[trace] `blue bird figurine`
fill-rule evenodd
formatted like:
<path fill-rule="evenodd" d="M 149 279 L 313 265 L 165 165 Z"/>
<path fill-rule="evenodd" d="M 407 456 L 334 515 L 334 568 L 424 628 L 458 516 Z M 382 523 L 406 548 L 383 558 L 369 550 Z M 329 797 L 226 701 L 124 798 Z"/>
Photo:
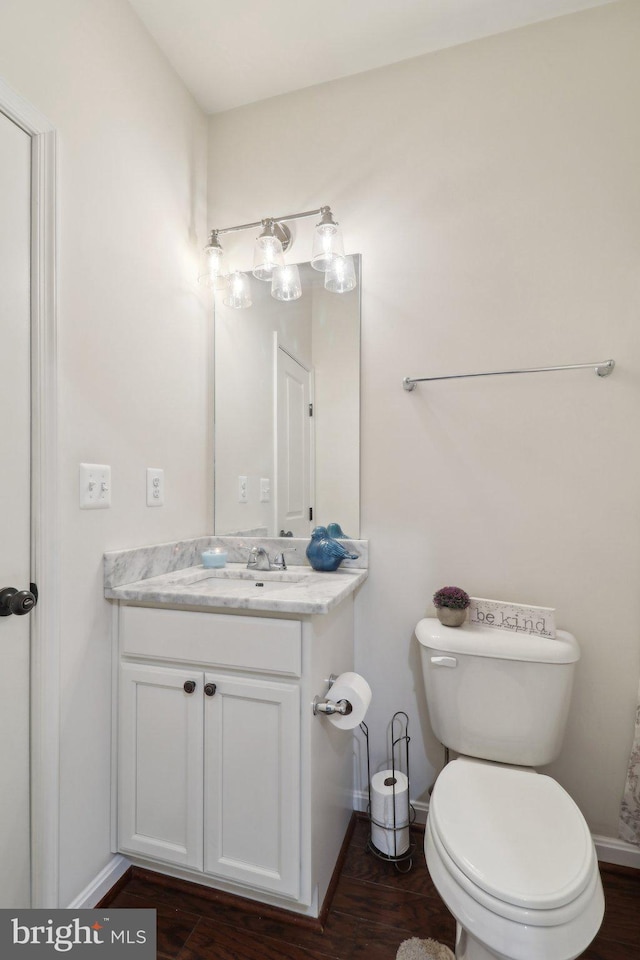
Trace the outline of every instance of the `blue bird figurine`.
<path fill-rule="evenodd" d="M 341 562 L 345 559 L 357 559 L 358 555 L 349 552 L 341 543 L 329 536 L 327 528 L 323 526 L 318 526 L 312 531 L 311 538 L 306 550 L 306 555 L 312 568 L 318 571 L 328 572 L 337 570 Z"/>
<path fill-rule="evenodd" d="M 337 539 L 350 539 L 348 535 L 343 531 L 340 524 L 336 522 L 328 523 L 327 530 L 328 534 L 330 538 Z"/>

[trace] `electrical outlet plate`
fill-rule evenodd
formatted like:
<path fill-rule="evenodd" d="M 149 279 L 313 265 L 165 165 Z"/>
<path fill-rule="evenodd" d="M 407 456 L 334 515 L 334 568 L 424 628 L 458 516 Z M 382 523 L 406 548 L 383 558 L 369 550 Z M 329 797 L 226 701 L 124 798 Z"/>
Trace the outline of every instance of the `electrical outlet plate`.
<path fill-rule="evenodd" d="M 146 474 L 147 506 L 152 507 L 156 507 L 164 505 L 164 470 L 160 468 L 147 468 Z"/>
<path fill-rule="evenodd" d="M 270 478 L 260 478 L 260 494 L 259 496 L 260 502 L 270 502 Z"/>
<path fill-rule="evenodd" d="M 81 463 L 79 473 L 79 485 L 80 509 L 103 509 L 111 507 L 111 467 L 107 465 Z"/>
<path fill-rule="evenodd" d="M 248 480 L 247 476 L 238 476 L 238 502 L 243 503 L 248 502 Z"/>

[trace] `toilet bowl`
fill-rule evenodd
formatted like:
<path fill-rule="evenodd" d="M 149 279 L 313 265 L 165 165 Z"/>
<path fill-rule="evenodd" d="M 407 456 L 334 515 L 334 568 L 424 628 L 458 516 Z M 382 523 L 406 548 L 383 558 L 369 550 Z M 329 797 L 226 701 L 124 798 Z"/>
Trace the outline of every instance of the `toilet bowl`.
<path fill-rule="evenodd" d="M 434 885 L 457 922 L 456 958 L 467 960 L 573 960 L 583 952 L 599 930 L 604 910 L 604 900 L 593 842 L 587 825 L 577 805 L 556 781 L 533 770 L 479 759 L 462 757 L 449 763 L 438 777 L 431 798 L 425 833 L 425 856 Z"/>

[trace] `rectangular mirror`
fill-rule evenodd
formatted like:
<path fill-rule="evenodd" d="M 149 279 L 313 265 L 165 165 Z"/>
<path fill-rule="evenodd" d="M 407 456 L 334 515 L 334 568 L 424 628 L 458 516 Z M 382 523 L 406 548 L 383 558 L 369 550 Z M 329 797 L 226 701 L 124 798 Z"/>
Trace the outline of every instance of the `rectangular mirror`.
<path fill-rule="evenodd" d="M 214 339 L 214 502 L 216 535 L 281 536 L 307 537 L 315 525 L 339 524 L 347 537 L 356 538 L 360 535 L 359 460 L 360 406 L 360 295 L 361 257 L 355 256 L 357 287 L 340 295 L 324 289 L 324 274 L 300 263 L 302 298 L 284 303 L 271 297 L 271 284 L 251 278 L 252 307 L 240 310 L 227 307 L 216 296 Z"/>

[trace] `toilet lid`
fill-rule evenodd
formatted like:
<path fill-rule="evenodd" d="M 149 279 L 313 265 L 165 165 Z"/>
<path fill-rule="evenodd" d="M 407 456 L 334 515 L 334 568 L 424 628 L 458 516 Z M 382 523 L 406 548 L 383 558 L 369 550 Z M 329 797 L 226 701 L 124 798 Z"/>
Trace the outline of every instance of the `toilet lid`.
<path fill-rule="evenodd" d="M 546 909 L 563 906 L 576 898 L 586 887 L 592 874 L 595 857 L 592 839 L 584 818 L 574 802 L 558 783 L 549 777 L 531 771 L 468 760 L 460 759 L 447 765 L 437 779 L 429 807 L 429 818 L 432 829 L 455 864 L 470 881 L 497 899 L 531 909 Z"/>

